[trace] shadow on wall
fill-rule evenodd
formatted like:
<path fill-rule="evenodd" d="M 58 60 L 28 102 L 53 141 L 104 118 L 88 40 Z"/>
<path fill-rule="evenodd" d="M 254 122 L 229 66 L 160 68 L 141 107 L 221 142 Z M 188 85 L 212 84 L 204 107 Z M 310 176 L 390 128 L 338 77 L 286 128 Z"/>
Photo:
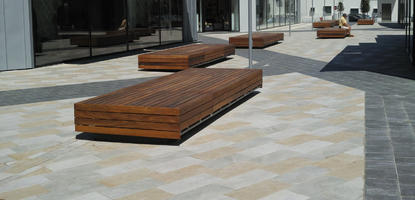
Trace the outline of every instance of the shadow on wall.
<path fill-rule="evenodd" d="M 322 72 L 339 71 L 365 71 L 403 78 L 415 80 L 415 68 L 411 64 L 407 53 L 404 46 L 405 42 L 405 35 L 379 35 L 376 39 L 376 43 L 361 43 L 357 46 L 348 46 L 320 71 Z M 401 45 L 395 45 L 397 44 L 403 44 Z"/>

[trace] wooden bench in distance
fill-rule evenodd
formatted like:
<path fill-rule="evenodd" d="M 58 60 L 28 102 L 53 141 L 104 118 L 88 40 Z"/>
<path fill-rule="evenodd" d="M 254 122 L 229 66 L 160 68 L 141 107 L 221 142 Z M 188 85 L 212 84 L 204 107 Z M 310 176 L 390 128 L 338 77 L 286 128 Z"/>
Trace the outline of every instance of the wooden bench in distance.
<path fill-rule="evenodd" d="M 358 19 L 357 24 L 360 25 L 373 25 L 374 24 L 374 20 L 372 19 Z"/>
<path fill-rule="evenodd" d="M 155 79 L 110 93 L 83 101 L 75 104 L 75 130 L 81 132 L 86 132 L 102 134 L 123 135 L 157 138 L 180 139 L 182 135 L 203 120 L 243 97 L 257 88 L 262 87 L 262 70 L 254 69 L 216 69 L 194 68 L 186 70 L 167 76 Z"/>
<path fill-rule="evenodd" d="M 336 26 L 339 23 L 338 20 L 322 20 L 324 21 L 314 22 L 313 23 L 313 28 L 327 28 Z"/>
<path fill-rule="evenodd" d="M 262 48 L 272 44 L 274 44 L 284 39 L 284 34 L 282 33 L 261 32 L 260 32 L 256 32 L 252 34 L 253 47 L 256 48 Z M 232 37 L 229 38 L 229 44 L 233 45 L 237 47 L 249 47 L 248 34 Z"/>
<path fill-rule="evenodd" d="M 138 55 L 139 68 L 146 69 L 153 69 L 176 70 L 181 70 L 186 69 L 192 67 L 199 66 L 217 60 L 226 58 L 227 56 L 235 54 L 235 47 L 230 45 L 222 44 L 192 44 L 174 48 L 168 49 L 150 53 Z"/>
<path fill-rule="evenodd" d="M 348 30 L 340 28 L 323 28 L 325 29 L 321 29 L 317 30 L 317 37 L 320 38 L 343 38 L 349 35 L 350 34 Z"/>

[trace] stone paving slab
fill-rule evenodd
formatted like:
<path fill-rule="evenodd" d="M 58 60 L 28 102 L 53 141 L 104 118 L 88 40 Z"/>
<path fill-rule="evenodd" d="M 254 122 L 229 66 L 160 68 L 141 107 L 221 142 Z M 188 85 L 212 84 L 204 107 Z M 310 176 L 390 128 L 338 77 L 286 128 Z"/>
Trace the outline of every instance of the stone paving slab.
<path fill-rule="evenodd" d="M 86 64 L 63 64 L 29 70 L 0 72 L 0 98 L 8 95 L 28 100 L 5 103 L 0 109 L 0 119 L 4 122 L 0 126 L 0 198 L 13 199 L 83 199 L 87 198 L 106 199 L 364 199 L 411 199 L 415 190 L 413 171 L 413 124 L 415 113 L 414 73 L 400 45 L 401 40 L 402 30 L 378 25 L 353 27 L 355 37 L 342 40 L 317 40 L 309 24 L 294 25 L 292 34 L 290 38 L 286 28 L 274 29 L 287 33 L 282 43 L 263 49 L 254 49 L 255 67 L 264 69 L 264 87 L 261 91 L 208 125 L 180 145 L 153 145 L 145 141 L 133 143 L 103 142 L 75 139 L 76 134 L 73 130 L 73 103 L 128 84 L 165 75 L 172 72 L 138 71 L 136 55 Z M 247 49 L 238 49 L 236 54 L 226 61 L 215 63 L 211 67 L 245 68 L 248 64 Z M 204 34 L 200 36 L 204 42 L 226 43 L 226 38 L 240 33 Z M 56 91 L 56 85 L 69 91 L 53 94 L 37 93 L 37 89 Z M 90 94 L 81 88 L 88 88 L 93 83 L 96 93 Z M 390 55 L 375 59 L 376 55 Z M 190 185 L 182 188 L 178 185 Z M 172 167 L 163 168 L 164 164 Z"/>
<path fill-rule="evenodd" d="M 150 199 L 249 199 L 246 194 L 255 199 L 291 198 L 300 199 L 316 198 L 315 194 L 306 193 L 306 187 L 313 187 L 319 178 L 326 177 L 336 180 L 336 184 L 346 186 L 356 179 L 362 179 L 364 159 L 362 148 L 358 152 L 348 153 L 361 146 L 364 133 L 364 92 L 297 73 L 282 75 L 264 77 L 264 87 L 259 93 L 233 109 L 179 146 L 172 146 L 76 140 L 73 128 L 73 103 L 86 98 L 79 98 L 0 107 L 1 117 L 19 118 L 18 122 L 2 129 L 9 132 L 8 137 L 2 137 L 0 159 L 3 163 L 1 167 L 0 198 L 65 199 L 83 199 L 87 198 L 108 199 L 133 199 L 142 195 Z M 334 127 L 329 133 L 324 129 L 310 130 L 307 126 L 314 123 L 325 124 L 325 128 Z M 341 143 L 349 144 L 331 156 L 325 156 L 329 150 Z M 363 184 L 348 189 L 359 196 L 363 196 Z M 336 131 L 336 124 L 341 124 L 354 121 L 354 126 Z M 346 104 L 355 108 L 350 112 L 344 111 L 340 105 Z M 343 115 L 342 119 L 333 124 L 331 115 Z M 320 101 L 318 97 L 323 97 L 332 100 L 328 103 Z M 336 193 L 329 193 L 326 197 L 335 197 Z M 336 91 L 327 96 L 327 90 Z M 43 117 L 53 115 L 53 120 Z M 320 115 L 322 109 L 328 115 Z M 305 190 L 298 190 L 299 184 Z M 246 117 L 248 112 L 252 117 Z"/>

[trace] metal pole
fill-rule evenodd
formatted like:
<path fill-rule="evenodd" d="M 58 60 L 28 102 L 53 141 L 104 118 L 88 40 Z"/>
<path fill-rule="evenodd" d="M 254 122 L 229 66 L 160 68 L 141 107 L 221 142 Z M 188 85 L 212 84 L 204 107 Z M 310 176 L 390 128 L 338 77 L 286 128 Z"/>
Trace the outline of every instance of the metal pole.
<path fill-rule="evenodd" d="M 291 36 L 291 15 L 289 18 L 289 36 Z"/>
<path fill-rule="evenodd" d="M 312 25 L 314 21 L 314 10 L 315 12 L 314 5 L 314 0 L 312 0 L 312 7 L 311 5 L 312 11 Z M 311 26 L 312 28 L 313 31 L 313 26 Z"/>
<path fill-rule="evenodd" d="M 253 45 L 252 38 L 252 0 L 248 0 L 248 30 L 249 46 L 249 67 L 251 70 L 252 66 L 252 61 L 253 57 L 252 46 Z"/>

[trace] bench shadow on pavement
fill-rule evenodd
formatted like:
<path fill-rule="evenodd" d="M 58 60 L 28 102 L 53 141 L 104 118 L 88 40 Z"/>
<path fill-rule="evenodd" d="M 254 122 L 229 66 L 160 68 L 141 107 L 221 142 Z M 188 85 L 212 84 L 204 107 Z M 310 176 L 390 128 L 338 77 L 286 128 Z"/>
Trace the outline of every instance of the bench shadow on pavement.
<path fill-rule="evenodd" d="M 182 136 L 182 138 L 178 140 L 166 139 L 150 138 L 134 136 L 112 135 L 104 134 L 86 133 L 86 132 L 76 135 L 76 139 L 83 140 L 97 141 L 104 142 L 128 143 L 137 144 L 163 145 L 174 146 L 179 146 L 183 143 L 202 130 L 220 118 L 224 115 L 255 96 L 260 93 L 258 91 L 254 91 L 240 100 L 234 103 L 234 104 L 208 119 L 199 125 L 195 127 L 188 132 Z"/>
<path fill-rule="evenodd" d="M 405 42 L 405 35 L 378 35 L 376 39 L 376 43 L 361 43 L 357 46 L 348 46 L 341 52 L 322 69 L 321 72 L 340 71 L 365 71 L 403 78 L 415 80 L 415 67 L 410 62 L 410 60 L 404 46 Z M 397 43 L 403 45 L 396 45 Z"/>

